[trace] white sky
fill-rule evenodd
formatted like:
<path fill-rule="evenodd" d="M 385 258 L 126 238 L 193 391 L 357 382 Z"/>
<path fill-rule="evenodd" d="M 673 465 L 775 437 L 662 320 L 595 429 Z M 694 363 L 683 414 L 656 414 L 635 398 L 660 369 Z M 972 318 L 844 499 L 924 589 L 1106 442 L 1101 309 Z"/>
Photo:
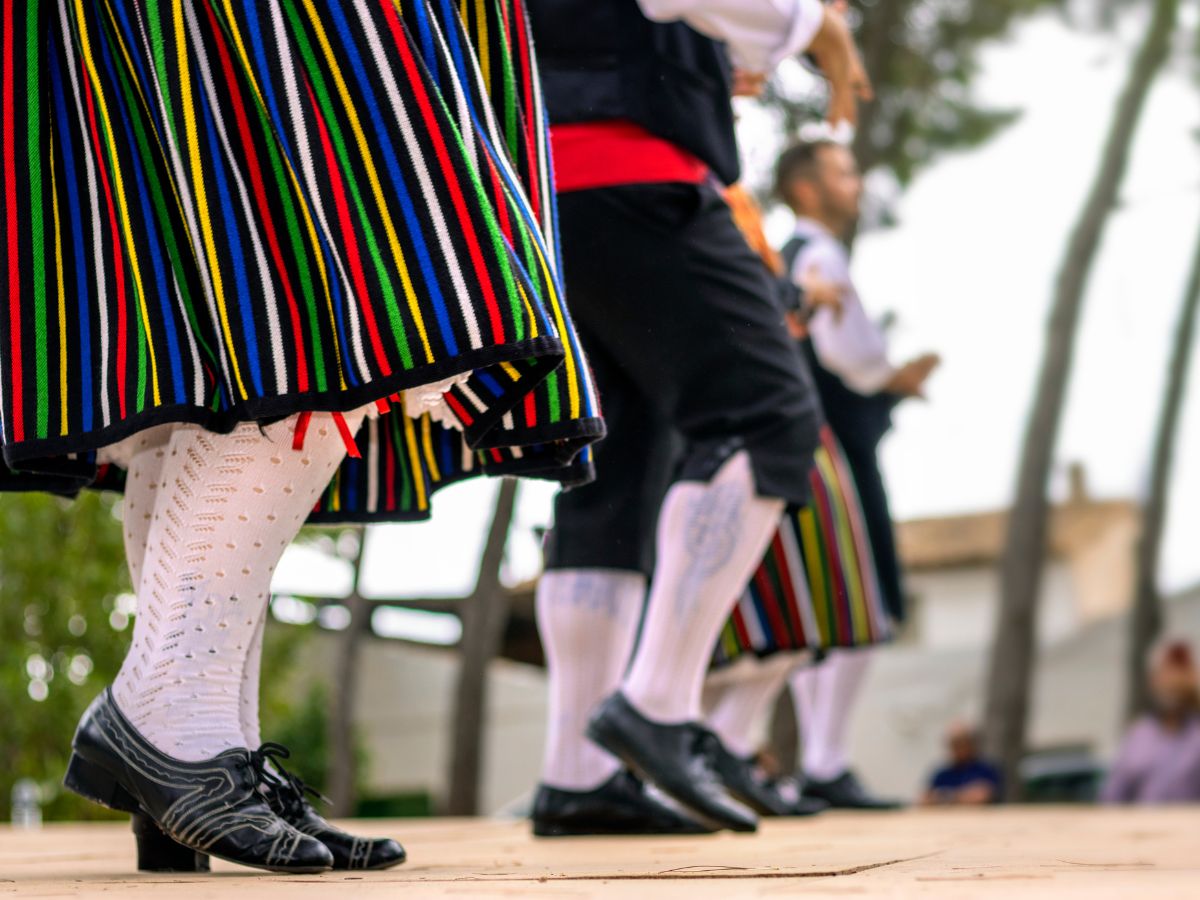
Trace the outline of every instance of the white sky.
<path fill-rule="evenodd" d="M 897 518 L 995 508 L 1009 502 L 1019 445 L 1040 358 L 1046 313 L 1065 239 L 1091 178 L 1141 22 L 1131 20 L 1120 38 L 1079 35 L 1047 16 L 1030 22 L 986 54 L 976 93 L 987 105 L 1024 110 L 1019 121 L 978 150 L 945 157 L 912 184 L 899 205 L 900 226 L 862 236 L 856 248 L 853 275 L 871 312 L 895 311 L 894 345 L 897 359 L 933 348 L 945 361 L 931 385 L 929 403 L 903 406 L 882 454 Z M 1200 224 L 1200 154 L 1195 143 L 1200 117 L 1196 86 L 1180 72 L 1160 79 L 1148 104 L 1117 214 L 1112 218 L 1091 283 L 1058 454 L 1060 475 L 1070 460 L 1085 463 L 1093 493 L 1103 497 L 1139 496 L 1146 482 L 1149 452 L 1173 325 Z M 432 522 L 373 528 L 365 550 L 363 592 L 378 596 L 459 596 L 471 588 L 496 484 L 476 480 L 438 493 Z M 1169 590 L 1200 582 L 1200 401 L 1199 359 L 1193 371 L 1177 455 L 1162 582 Z M 531 528 L 548 523 L 553 490 L 543 483 L 524 483 L 509 558 L 513 578 L 535 575 L 539 556 Z M 278 592 L 341 593 L 348 589 L 345 573 L 310 550 L 290 549 L 273 585 Z M 761 178 L 779 142 L 761 120 L 750 116 L 743 124 L 750 179 Z M 785 237 L 787 222 L 772 217 L 772 236 Z"/>

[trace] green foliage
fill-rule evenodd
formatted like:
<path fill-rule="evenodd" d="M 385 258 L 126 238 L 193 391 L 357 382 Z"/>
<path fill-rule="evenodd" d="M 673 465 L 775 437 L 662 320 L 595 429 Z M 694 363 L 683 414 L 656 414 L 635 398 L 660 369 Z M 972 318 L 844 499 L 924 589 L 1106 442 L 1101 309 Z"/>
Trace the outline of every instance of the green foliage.
<path fill-rule="evenodd" d="M 294 753 L 283 765 L 316 790 L 323 791 L 326 783 L 329 754 L 328 727 L 328 694 L 323 684 L 313 684 L 295 703 L 277 702 L 263 708 L 263 739 L 281 743 Z M 275 630 L 282 632 L 294 630 L 286 626 Z"/>
<path fill-rule="evenodd" d="M 863 109 L 855 151 L 864 170 L 881 166 L 890 169 L 901 184 L 907 184 L 917 172 L 944 151 L 979 145 L 1017 117 L 1017 111 L 980 107 L 970 89 L 979 69 L 979 53 L 986 45 L 1003 37 L 1018 19 L 1040 9 L 1063 6 L 1063 0 L 854 0 L 851 5 L 865 64 L 874 83 L 877 100 Z M 792 137 L 803 122 L 820 116 L 820 98 L 790 91 L 784 78 L 776 78 L 762 101 L 782 113 L 785 129 Z"/>
<path fill-rule="evenodd" d="M 869 19 L 877 10 L 890 30 L 884 35 L 866 35 L 873 42 L 879 100 L 867 123 L 869 127 L 859 146 L 869 166 L 882 164 L 891 168 L 902 184 L 941 152 L 978 145 L 1015 118 L 1015 111 L 989 109 L 976 105 L 970 89 L 979 69 L 979 50 L 1007 34 L 1016 20 L 1042 8 L 1060 5 L 1060 0 L 877 0 L 855 4 L 864 12 L 864 30 L 871 27 Z"/>
<path fill-rule="evenodd" d="M 116 497 L 91 493 L 73 502 L 43 494 L 0 494 L 0 709 L 5 710 L 0 725 L 0 821 L 9 819 L 12 785 L 21 778 L 32 778 L 42 786 L 45 818 L 102 818 L 109 815 L 101 808 L 60 789 L 75 725 L 89 702 L 116 674 L 128 643 L 131 620 L 118 609 L 118 596 L 129 591 L 120 523 L 115 514 Z"/>

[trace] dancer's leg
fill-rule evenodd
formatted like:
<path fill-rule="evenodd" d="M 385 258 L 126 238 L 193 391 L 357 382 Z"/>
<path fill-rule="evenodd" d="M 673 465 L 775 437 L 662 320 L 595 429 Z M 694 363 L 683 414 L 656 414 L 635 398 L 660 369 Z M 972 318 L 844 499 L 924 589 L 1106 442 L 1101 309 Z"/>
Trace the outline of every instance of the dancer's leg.
<path fill-rule="evenodd" d="M 677 454 L 677 438 L 624 372 L 603 350 L 585 344 L 598 386 L 603 394 L 609 435 L 596 449 L 596 462 L 608 478 L 561 493 L 556 500 L 555 525 L 547 544 L 546 566 L 537 597 L 538 624 L 547 656 L 550 703 L 544 774 L 535 797 L 532 817 L 534 833 L 543 836 L 611 833 L 682 834 L 709 830 L 652 797 L 616 758 L 586 737 L 587 724 L 599 701 L 616 690 L 632 655 L 654 558 L 654 534 L 659 508 L 671 481 Z"/>
<path fill-rule="evenodd" d="M 167 451 L 138 592 L 139 606 L 132 646 L 112 688 L 116 702 L 135 727 L 158 749 L 179 760 L 203 760 L 246 743 L 241 714 L 242 681 L 269 593 L 271 575 L 285 547 L 296 534 L 346 451 L 330 415 L 316 414 L 302 451 L 292 450 L 293 417 L 262 429 L 246 422 L 229 435 L 218 435 L 196 428 L 179 428 L 172 434 Z M 362 413 L 346 417 L 353 430 L 361 423 Z"/>
<path fill-rule="evenodd" d="M 766 742 L 767 724 L 775 702 L 786 685 L 788 674 L 806 658 L 803 653 L 777 653 L 763 661 L 748 654 L 732 665 L 710 674 L 705 684 L 704 697 L 707 725 L 711 733 L 707 743 L 714 770 L 728 793 L 760 814 L 768 816 L 804 816 L 820 812 L 827 805 L 801 798 L 798 791 L 789 797 L 758 763 L 757 754 Z"/>
<path fill-rule="evenodd" d="M 250 641 L 243 668 L 243 673 L 239 698 L 239 718 L 241 729 L 246 746 L 254 750 L 262 744 L 260 718 L 261 664 L 266 623 L 270 610 L 265 606 L 259 614 L 258 621 Z"/>
<path fill-rule="evenodd" d="M 593 569 L 548 571 L 539 582 L 536 601 L 538 627 L 546 654 L 549 686 L 548 729 L 542 772 L 542 783 L 561 790 L 590 791 L 608 780 L 621 766 L 617 760 L 585 737 L 586 722 L 599 702 L 618 686 L 633 649 L 646 591 L 646 577 L 639 572 Z"/>
<path fill-rule="evenodd" d="M 590 736 L 707 822 L 746 831 L 755 827 L 754 817 L 725 795 L 701 748 L 706 731 L 698 727 L 702 682 L 719 632 L 777 526 L 785 503 L 806 500 L 808 467 L 817 441 L 815 404 L 759 259 L 749 250 L 719 195 L 704 186 L 650 185 L 566 194 L 561 201 L 565 266 L 575 316 L 588 351 L 601 346 L 660 426 L 666 425 L 683 437 L 678 470 L 658 510 L 656 561 L 641 639 L 621 690 L 607 699 L 589 725 Z M 596 492 L 619 496 L 626 473 L 599 460 Z M 583 526 L 560 516 L 555 524 L 570 532 Z M 610 422 L 610 441 L 621 436 L 620 426 Z"/>
<path fill-rule="evenodd" d="M 749 456 L 741 451 L 727 461 L 709 483 L 679 482 L 669 491 L 662 510 L 658 532 L 658 562 L 648 602 L 641 639 L 622 688 L 625 697 L 645 716 L 658 722 L 675 723 L 700 720 L 703 682 L 719 632 L 775 531 L 784 508 L 783 501 L 757 496 Z"/>
<path fill-rule="evenodd" d="M 781 691 L 785 689 L 789 675 L 803 660 L 796 655 L 780 653 L 763 660 L 748 658 L 736 664 L 731 671 L 716 678 L 709 676 L 702 697 L 706 724 L 719 737 L 726 748 L 739 757 L 750 758 L 760 749 L 764 741 L 767 720 Z"/>
<path fill-rule="evenodd" d="M 122 512 L 123 520 L 123 532 L 127 563 L 133 588 L 136 592 L 140 584 L 147 537 L 151 527 L 169 440 L 169 432 L 161 433 L 161 440 L 152 440 L 147 431 L 133 447 L 129 460 Z"/>
<path fill-rule="evenodd" d="M 836 779 L 850 768 L 847 743 L 848 728 L 873 653 L 868 649 L 850 651 L 832 651 L 826 660 L 817 666 L 796 672 L 791 679 L 796 705 L 797 719 L 801 727 L 803 750 L 803 770 L 808 777 L 820 781 Z"/>

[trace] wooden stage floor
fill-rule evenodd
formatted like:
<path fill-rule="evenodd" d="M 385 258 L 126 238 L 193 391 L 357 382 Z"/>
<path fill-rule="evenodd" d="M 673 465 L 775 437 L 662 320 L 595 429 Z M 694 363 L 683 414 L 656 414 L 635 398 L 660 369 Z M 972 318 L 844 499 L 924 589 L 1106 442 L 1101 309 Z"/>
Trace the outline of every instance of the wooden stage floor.
<path fill-rule="evenodd" d="M 757 897 L 1016 898 L 1159 899 L 1200 897 L 1200 809 L 1174 809 L 1129 811 L 1049 807 L 863 814 L 837 813 L 806 820 L 768 822 L 757 836 L 722 835 L 689 839 L 581 839 L 534 841 L 522 823 L 440 819 L 358 823 L 363 832 L 393 834 L 407 845 L 410 862 L 396 869 L 378 873 L 331 873 L 321 876 L 279 876 L 217 863 L 211 875 L 186 877 L 136 874 L 131 836 L 124 825 L 50 825 L 37 832 L 0 829 L 0 897 L 279 898 L 486 898 L 548 897 L 710 898 Z"/>

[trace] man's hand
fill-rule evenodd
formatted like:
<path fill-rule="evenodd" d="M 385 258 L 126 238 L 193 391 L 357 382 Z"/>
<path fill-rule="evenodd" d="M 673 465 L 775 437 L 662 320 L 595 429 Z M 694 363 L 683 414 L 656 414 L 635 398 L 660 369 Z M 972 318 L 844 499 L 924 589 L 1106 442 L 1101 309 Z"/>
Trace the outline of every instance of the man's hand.
<path fill-rule="evenodd" d="M 827 120 L 835 126 L 844 121 L 856 125 L 858 101 L 870 101 L 873 96 L 871 85 L 852 35 L 844 17 L 844 6 L 840 4 L 825 7 L 822 24 L 807 50 L 829 83 L 830 97 Z"/>
<path fill-rule="evenodd" d="M 805 304 L 814 312 L 822 308 L 830 309 L 836 321 L 841 319 L 843 298 L 848 285 L 828 280 L 821 275 L 818 266 L 814 264 L 804 271 L 799 281 L 799 285 L 802 290 Z"/>
<path fill-rule="evenodd" d="M 961 805 L 986 805 L 992 803 L 995 798 L 995 789 L 991 783 L 984 781 L 978 781 L 963 786 L 957 791 L 955 802 Z"/>
<path fill-rule="evenodd" d="M 890 381 L 886 384 L 884 389 L 888 392 L 906 397 L 924 398 L 924 384 L 930 375 L 940 363 L 940 358 L 937 354 L 927 353 L 907 363 L 897 370 Z"/>
<path fill-rule="evenodd" d="M 733 75 L 733 81 L 732 96 L 737 97 L 758 97 L 763 93 L 767 80 L 767 74 L 750 72 L 742 69 L 735 69 Z"/>
<path fill-rule="evenodd" d="M 801 341 L 807 338 L 809 334 L 806 321 L 802 313 L 797 311 L 788 311 L 785 315 L 785 322 L 788 333 L 794 340 Z"/>

